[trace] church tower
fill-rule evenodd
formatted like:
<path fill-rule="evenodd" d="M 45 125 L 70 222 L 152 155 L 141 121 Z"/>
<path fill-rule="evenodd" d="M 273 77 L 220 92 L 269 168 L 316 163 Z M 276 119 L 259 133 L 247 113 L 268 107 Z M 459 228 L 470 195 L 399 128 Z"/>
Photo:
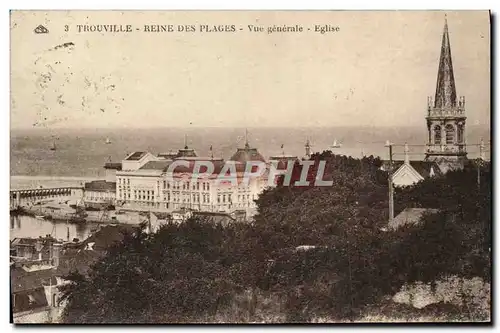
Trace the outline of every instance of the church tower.
<path fill-rule="evenodd" d="M 427 118 L 428 140 L 425 160 L 430 161 L 435 161 L 440 167 L 443 172 L 452 169 L 462 168 L 467 157 L 465 141 L 465 124 L 466 120 L 465 111 L 465 97 L 457 98 L 452 62 L 451 52 L 447 21 L 445 16 L 445 21 L 443 34 L 435 94 L 434 100 L 428 96 Z"/>

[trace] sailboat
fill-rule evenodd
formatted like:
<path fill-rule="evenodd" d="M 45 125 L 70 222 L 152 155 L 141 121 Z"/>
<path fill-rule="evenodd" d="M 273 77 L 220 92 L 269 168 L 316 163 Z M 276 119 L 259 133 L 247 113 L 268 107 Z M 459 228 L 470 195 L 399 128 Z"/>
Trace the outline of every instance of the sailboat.
<path fill-rule="evenodd" d="M 107 144 L 111 144 L 112 142 L 109 137 L 107 138 L 106 139 L 105 143 Z"/>
<path fill-rule="evenodd" d="M 54 141 L 52 147 L 50 147 L 50 150 L 54 151 L 57 150 L 55 142 Z"/>
<path fill-rule="evenodd" d="M 331 147 L 334 148 L 339 148 L 342 146 L 339 142 L 338 144 L 336 139 L 335 139 Z"/>

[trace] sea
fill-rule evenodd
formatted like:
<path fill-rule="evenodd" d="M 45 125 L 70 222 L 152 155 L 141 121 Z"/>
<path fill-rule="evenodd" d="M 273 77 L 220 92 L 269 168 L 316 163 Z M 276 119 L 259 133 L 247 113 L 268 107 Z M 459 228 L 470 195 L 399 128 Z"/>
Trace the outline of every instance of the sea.
<path fill-rule="evenodd" d="M 404 142 L 409 143 L 411 159 L 422 160 L 424 156 L 427 133 L 425 126 L 416 127 L 337 127 L 297 128 L 182 128 L 66 129 L 24 129 L 11 131 L 10 172 L 12 189 L 23 188 L 39 185 L 54 186 L 58 184 L 79 184 L 88 180 L 102 178 L 104 174 L 103 164 L 110 161 L 119 162 L 128 154 L 135 151 L 148 151 L 154 153 L 176 151 L 186 145 L 196 150 L 198 156 L 210 156 L 230 158 L 237 148 L 243 146 L 246 138 L 251 146 L 257 148 L 264 157 L 283 154 L 301 157 L 305 154 L 304 144 L 309 138 L 314 153 L 330 150 L 337 154 L 349 155 L 358 158 L 371 155 L 388 158 L 388 150 L 385 146 L 387 139 L 395 144 L 394 151 L 394 159 L 404 159 Z M 483 137 L 489 154 L 490 127 L 475 125 L 467 127 L 466 139 L 469 158 L 479 157 L 479 142 Z M 334 141 L 341 144 L 341 148 L 331 148 Z M 106 144 L 107 138 L 112 143 Z M 50 149 L 55 144 L 56 150 Z"/>

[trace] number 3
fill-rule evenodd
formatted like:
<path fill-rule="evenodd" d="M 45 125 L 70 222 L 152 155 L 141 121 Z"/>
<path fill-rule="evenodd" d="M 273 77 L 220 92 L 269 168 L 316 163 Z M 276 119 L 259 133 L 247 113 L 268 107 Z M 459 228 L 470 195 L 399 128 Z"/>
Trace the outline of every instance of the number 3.
<path fill-rule="evenodd" d="M 67 25 L 65 25 L 65 32 L 68 32 L 69 30 L 69 26 Z"/>

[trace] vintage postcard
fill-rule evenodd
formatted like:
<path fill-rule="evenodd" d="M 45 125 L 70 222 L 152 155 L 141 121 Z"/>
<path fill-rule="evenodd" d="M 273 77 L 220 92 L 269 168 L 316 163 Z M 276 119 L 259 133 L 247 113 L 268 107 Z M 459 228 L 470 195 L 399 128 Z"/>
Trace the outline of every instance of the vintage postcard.
<path fill-rule="evenodd" d="M 16 324 L 43 323 L 155 323 L 329 323 L 462 322 L 491 323 L 491 196 L 490 11 L 45 11 L 13 10 L 10 15 L 11 60 L 10 149 L 10 251 L 11 321 Z"/>

